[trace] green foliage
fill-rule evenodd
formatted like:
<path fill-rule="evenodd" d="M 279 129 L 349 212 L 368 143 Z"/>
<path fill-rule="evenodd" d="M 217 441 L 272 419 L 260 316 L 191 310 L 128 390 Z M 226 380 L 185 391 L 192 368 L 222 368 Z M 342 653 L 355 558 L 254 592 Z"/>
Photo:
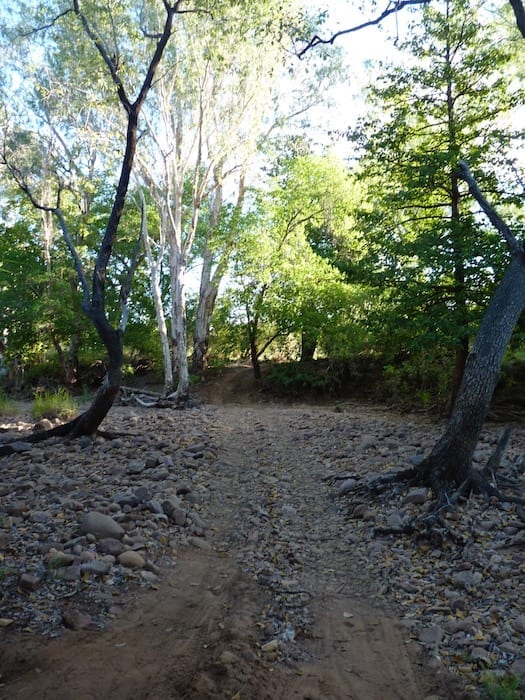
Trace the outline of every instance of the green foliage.
<path fill-rule="evenodd" d="M 45 391 L 36 395 L 31 410 L 31 416 L 35 419 L 47 418 L 50 419 L 58 418 L 65 419 L 71 418 L 77 411 L 77 404 L 66 389 L 62 388 L 54 392 Z"/>
<path fill-rule="evenodd" d="M 523 700 L 525 697 L 525 686 L 519 677 L 512 674 L 508 674 L 503 677 L 498 676 L 494 673 L 486 672 L 482 678 L 482 683 L 484 687 L 484 697 L 488 700 Z"/>
<path fill-rule="evenodd" d="M 321 362 L 312 361 L 304 362 L 272 363 L 264 377 L 263 386 L 275 393 L 281 394 L 291 397 L 298 397 L 307 395 L 325 397 L 339 394 L 350 375 L 350 368 L 348 364 L 342 361 Z"/>
<path fill-rule="evenodd" d="M 491 201 L 501 208 L 510 198 L 493 190 L 511 189 L 513 160 L 517 142 L 512 129 L 504 127 L 515 106 L 523 104 L 523 93 L 512 79 L 513 63 L 501 30 L 467 0 L 450 0 L 425 7 L 422 23 L 413 26 L 409 39 L 402 48 L 409 54 L 408 67 L 385 67 L 369 90 L 370 110 L 361 127 L 351 134 L 363 155 L 358 167 L 364 194 L 360 220 L 364 255 L 356 262 L 361 281 L 376 289 L 374 306 L 370 309 L 369 327 L 373 341 L 385 356 L 385 363 L 406 374 L 396 358 L 422 358 L 429 347 L 435 360 L 448 357 L 452 372 L 452 356 L 467 347 L 508 259 L 504 246 L 476 211 L 464 185 L 456 177 L 457 158 L 468 160 L 484 189 L 491 192 Z"/>
<path fill-rule="evenodd" d="M 446 404 L 450 390 L 450 374 L 447 370 L 443 356 L 434 355 L 430 352 L 422 352 L 406 359 L 384 366 L 380 388 L 376 388 L 378 398 L 383 401 L 405 407 L 414 407 L 426 409 L 442 409 Z"/>
<path fill-rule="evenodd" d="M 0 415 L 5 416 L 9 416 L 17 414 L 17 407 L 15 403 L 0 389 Z"/>
<path fill-rule="evenodd" d="M 359 286 L 350 284 L 334 263 L 335 249 L 353 250 L 352 190 L 353 184 L 343 163 L 332 156 L 301 156 L 280 162 L 269 192 L 259 192 L 254 200 L 253 216 L 246 220 L 232 257 L 232 276 L 235 281 L 229 289 L 230 320 L 237 329 L 244 327 L 246 336 L 244 348 L 238 347 L 241 355 L 248 349 L 259 357 L 272 346 L 296 356 L 300 347 L 303 358 L 314 353 L 345 357 L 359 351 L 367 339 L 361 307 L 363 291 Z M 333 254 L 322 253 L 323 240 Z"/>

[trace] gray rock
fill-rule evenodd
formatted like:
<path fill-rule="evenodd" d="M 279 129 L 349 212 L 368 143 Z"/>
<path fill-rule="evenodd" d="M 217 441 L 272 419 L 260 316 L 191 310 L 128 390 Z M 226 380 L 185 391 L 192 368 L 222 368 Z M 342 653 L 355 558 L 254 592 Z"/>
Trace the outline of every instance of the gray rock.
<path fill-rule="evenodd" d="M 97 576 L 102 576 L 106 574 L 110 569 L 110 565 L 108 562 L 97 559 L 95 559 L 81 564 L 80 567 L 81 574 L 85 573 L 90 574 Z"/>
<path fill-rule="evenodd" d="M 386 522 L 386 526 L 392 529 L 401 531 L 404 527 L 404 522 L 403 518 L 400 513 L 396 511 L 392 513 L 387 517 Z"/>
<path fill-rule="evenodd" d="M 144 463 L 140 460 L 131 460 L 128 464 L 127 469 L 127 473 L 131 475 L 140 475 L 145 469 Z"/>
<path fill-rule="evenodd" d="M 207 526 L 205 522 L 199 514 L 194 511 L 187 512 L 187 516 L 195 526 L 203 530 L 207 529 Z"/>
<path fill-rule="evenodd" d="M 125 567 L 130 568 L 142 569 L 145 565 L 145 561 L 140 553 L 132 550 L 127 551 L 123 552 L 118 556 L 118 563 Z"/>
<path fill-rule="evenodd" d="M 453 584 L 456 588 L 463 589 L 470 592 L 474 586 L 474 581 L 473 572 L 469 570 L 460 571 L 453 574 L 451 579 Z"/>
<path fill-rule="evenodd" d="M 60 579 L 66 582 L 74 582 L 78 581 L 81 577 L 81 572 L 79 564 L 73 564 L 73 565 L 57 568 L 55 572 L 56 576 Z"/>
<path fill-rule="evenodd" d="M 170 474 L 169 470 L 164 466 L 154 469 L 148 474 L 149 478 L 153 481 L 162 481 L 168 478 Z"/>
<path fill-rule="evenodd" d="M 358 448 L 361 451 L 366 451 L 376 446 L 378 438 L 374 435 L 363 435 Z"/>
<path fill-rule="evenodd" d="M 428 497 L 428 489 L 424 488 L 412 488 L 407 494 L 404 500 L 405 504 L 412 504 L 419 505 L 423 504 L 427 501 Z"/>
<path fill-rule="evenodd" d="M 24 590 L 31 591 L 35 591 L 39 587 L 40 579 L 35 575 L 27 573 L 23 573 L 20 577 L 19 582 L 19 586 Z"/>
<path fill-rule="evenodd" d="M 18 441 L 9 444 L 9 448 L 10 447 L 12 451 L 16 453 L 20 453 L 28 451 L 33 448 L 33 444 L 28 442 Z"/>
<path fill-rule="evenodd" d="M 69 566 L 74 563 L 78 558 L 74 555 L 63 552 L 58 552 L 50 552 L 46 560 L 47 566 L 52 569 L 57 569 L 62 567 Z"/>
<path fill-rule="evenodd" d="M 102 538 L 97 544 L 97 549 L 100 553 L 107 554 L 114 556 L 118 556 L 125 549 L 121 541 L 115 538 Z"/>
<path fill-rule="evenodd" d="M 150 497 L 150 493 L 147 487 L 143 486 L 139 486 L 141 487 L 136 488 L 133 493 L 136 496 L 140 503 L 143 503 L 147 501 Z"/>
<path fill-rule="evenodd" d="M 137 506 L 139 504 L 140 500 L 134 493 L 130 492 L 121 492 L 114 495 L 112 501 L 122 507 L 126 505 L 133 507 Z"/>
<path fill-rule="evenodd" d="M 518 633 L 525 634 L 525 615 L 521 614 L 516 619 L 512 619 L 511 618 L 510 623 L 514 630 L 516 630 Z"/>
<path fill-rule="evenodd" d="M 170 518 L 174 509 L 182 507 L 182 501 L 176 496 L 171 496 L 162 502 L 162 508 L 164 513 Z"/>
<path fill-rule="evenodd" d="M 32 522 L 39 523 L 47 523 L 52 520 L 52 514 L 47 511 L 43 511 L 39 510 L 31 513 L 29 518 Z"/>
<path fill-rule="evenodd" d="M 187 510 L 178 507 L 173 509 L 169 517 L 177 525 L 182 526 L 186 525 L 187 521 Z"/>
<path fill-rule="evenodd" d="M 212 545 L 208 541 L 202 538 L 198 537 L 192 537 L 194 536 L 188 538 L 188 543 L 192 546 L 204 550 L 212 550 Z"/>
<path fill-rule="evenodd" d="M 146 504 L 147 508 L 153 513 L 157 515 L 165 515 L 161 502 L 157 500 L 153 499 L 150 499 Z"/>
<path fill-rule="evenodd" d="M 338 488 L 336 492 L 336 496 L 341 496 L 354 490 L 357 484 L 357 479 L 349 478 L 342 481 Z"/>
<path fill-rule="evenodd" d="M 97 511 L 92 511 L 82 515 L 80 522 L 80 532 L 83 534 L 93 534 L 97 539 L 110 538 L 120 539 L 124 533 L 124 529 L 111 517 Z"/>
<path fill-rule="evenodd" d="M 422 644 L 435 646 L 439 645 L 443 638 L 443 629 L 439 626 L 435 625 L 430 627 L 422 629 L 418 635 L 418 639 Z"/>
<path fill-rule="evenodd" d="M 487 668 L 493 665 L 494 662 L 489 652 L 485 649 L 481 647 L 475 647 L 471 650 L 470 655 L 471 659 L 481 666 Z"/>
<path fill-rule="evenodd" d="M 413 466 L 418 466 L 424 461 L 425 457 L 424 455 L 418 454 L 412 454 L 408 459 L 409 464 Z"/>
<path fill-rule="evenodd" d="M 11 503 L 7 503 L 5 506 L 5 512 L 11 515 L 18 517 L 22 516 L 29 511 L 29 505 L 24 501 L 18 501 Z"/>

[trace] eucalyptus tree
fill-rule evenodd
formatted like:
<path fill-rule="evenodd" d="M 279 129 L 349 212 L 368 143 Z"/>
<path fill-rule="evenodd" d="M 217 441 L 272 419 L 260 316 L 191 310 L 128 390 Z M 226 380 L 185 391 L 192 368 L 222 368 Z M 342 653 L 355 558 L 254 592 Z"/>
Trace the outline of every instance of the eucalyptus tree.
<path fill-rule="evenodd" d="M 119 239 L 119 231 L 135 159 L 141 113 L 172 35 L 175 19 L 183 12 L 197 9 L 180 0 L 158 2 L 158 22 L 153 26 L 148 24 L 144 4 L 131 5 L 123 2 L 94 3 L 87 0 L 73 0 L 65 5 L 52 2 L 24 7 L 20 2 L 4 8 L 8 22 L 3 31 L 5 55 L 14 61 L 4 61 L 3 106 L 5 117 L 2 156 L 7 170 L 37 209 L 53 215 L 69 249 L 82 291 L 82 309 L 93 324 L 108 353 L 106 376 L 91 406 L 71 424 L 59 429 L 63 433 L 93 435 L 111 407 L 120 387 L 123 352 L 123 335 L 128 313 L 127 305 L 131 274 L 126 274 L 120 292 L 121 312 L 119 321 L 113 321 L 105 303 L 108 267 Z M 77 195 L 80 209 L 83 201 L 70 175 L 77 167 L 88 169 L 91 150 L 82 149 L 82 128 L 93 112 L 97 113 L 102 139 L 112 139 L 113 150 L 117 152 L 119 164 L 114 173 L 115 191 L 109 215 L 101 225 L 90 284 L 67 217 L 64 201 Z M 71 61 L 56 82 L 47 68 L 66 55 L 75 55 L 76 67 Z M 84 96 L 84 108 L 74 115 L 66 109 L 71 95 Z M 43 181 L 44 163 L 50 178 Z"/>
<path fill-rule="evenodd" d="M 304 20 L 296 2 L 267 1 L 243 6 L 242 13 L 234 6 L 223 5 L 207 17 L 186 16 L 178 28 L 176 41 L 169 50 L 169 65 L 154 88 L 155 101 L 149 113 L 149 128 L 140 153 L 140 174 L 157 208 L 157 228 L 151 228 L 148 252 L 153 279 L 166 255 L 168 262 L 170 284 L 169 317 L 173 355 L 170 367 L 167 327 L 163 309 L 165 305 L 157 280 L 153 287 L 163 346 L 165 385 L 167 393 L 176 376 L 177 386 L 171 397 L 184 402 L 189 391 L 189 373 L 187 356 L 185 280 L 190 264 L 197 262 L 201 270 L 193 344 L 192 370 L 197 374 L 202 374 L 209 340 L 210 321 L 221 281 L 228 267 L 228 259 L 235 244 L 239 220 L 242 216 L 247 178 L 251 178 L 261 144 L 270 133 L 292 117 L 304 114 L 311 105 L 319 102 L 325 84 L 333 78 L 335 61 L 314 71 L 315 82 L 310 78 L 305 88 L 294 75 L 294 95 L 292 100 L 284 92 L 282 75 L 289 60 L 290 28 Z"/>
<path fill-rule="evenodd" d="M 234 6 L 222 7 L 212 14 L 201 17 L 186 15 L 178 27 L 176 40 L 169 49 L 167 67 L 155 85 L 151 108 L 148 112 L 148 129 L 140 155 L 140 174 L 156 207 L 158 224 L 150 234 L 147 248 L 153 280 L 157 276 L 153 289 L 163 346 L 165 389 L 171 392 L 174 374 L 178 384 L 173 397 L 183 402 L 188 398 L 189 376 L 187 355 L 185 281 L 203 204 L 211 211 L 209 229 L 215 230 L 222 205 L 224 183 L 230 178 L 230 187 L 236 188 L 235 179 L 242 183 L 243 163 L 253 151 L 262 120 L 267 113 L 272 73 L 282 61 L 282 52 L 276 43 L 272 47 L 272 35 L 263 27 L 277 16 L 275 2 L 246 6 L 242 13 Z M 173 351 L 172 362 L 168 360 L 166 324 L 157 272 L 167 254 L 170 285 L 170 322 Z M 260 51 L 264 41 L 268 41 L 267 51 Z M 242 184 L 236 185 L 242 193 Z"/>
<path fill-rule="evenodd" d="M 523 92 L 513 81 L 512 55 L 505 44 L 503 29 L 488 23 L 482 7 L 474 11 L 470 0 L 445 0 L 431 3 L 423 10 L 421 24 L 413 27 L 409 38 L 400 48 L 408 53 L 407 66 L 389 69 L 369 89 L 369 98 L 378 111 L 377 117 L 368 120 L 354 136 L 363 145 L 364 155 L 359 165 L 364 180 L 370 179 L 371 205 L 364 218 L 371 261 L 377 271 L 375 280 L 385 288 L 385 299 L 390 303 L 390 328 L 399 327 L 405 335 L 405 350 L 412 355 L 418 344 L 425 346 L 432 337 L 432 344 L 454 349 L 455 359 L 452 400 L 459 386 L 473 333 L 481 310 L 488 303 L 495 273 L 503 263 L 498 239 L 477 220 L 457 173 L 458 158 L 463 157 L 484 174 L 484 181 L 491 185 L 508 172 L 518 136 L 508 122 L 513 110 L 523 103 Z M 388 180 L 383 176 L 388 167 Z"/>

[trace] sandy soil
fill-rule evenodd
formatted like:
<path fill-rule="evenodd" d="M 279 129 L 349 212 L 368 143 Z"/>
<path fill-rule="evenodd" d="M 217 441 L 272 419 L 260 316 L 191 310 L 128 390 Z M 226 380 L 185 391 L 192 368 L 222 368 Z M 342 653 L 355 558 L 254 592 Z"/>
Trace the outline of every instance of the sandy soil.
<path fill-rule="evenodd" d="M 210 385 L 202 392 L 205 399 L 221 406 L 218 411 L 223 435 L 224 482 L 212 485 L 217 497 L 210 503 L 211 519 L 215 525 L 211 552 L 189 548 L 181 551 L 176 566 L 165 571 L 157 590 L 146 591 L 130 602 L 123 617 L 111 623 L 107 631 L 65 630 L 58 639 L 5 631 L 0 659 L 2 682 L 0 697 L 18 699 L 80 700 L 95 699 L 149 700 L 227 698 L 231 700 L 298 698 L 314 700 L 407 700 L 473 698 L 444 674 L 437 674 L 420 656 L 420 646 L 408 637 L 390 609 L 371 605 L 364 577 L 346 575 L 346 585 L 330 585 L 330 568 L 338 550 L 337 531 L 328 532 L 318 559 L 306 572 L 310 597 L 311 626 L 293 643 L 298 650 L 293 660 L 283 661 L 272 647 L 264 648 L 260 619 L 272 604 L 272 592 L 242 571 L 242 555 L 234 537 L 236 527 L 230 500 L 222 496 L 235 488 L 235 472 L 242 465 L 245 482 L 260 453 L 256 429 L 278 426 L 281 420 L 278 407 L 252 402 L 248 391 L 236 396 L 233 381 L 224 381 L 220 390 Z M 351 552 L 346 553 L 345 571 L 352 572 Z M 319 494 L 319 508 L 326 508 L 326 494 Z M 241 399 L 244 405 L 228 403 L 233 399 Z M 282 441 L 288 440 L 286 431 L 282 431 Z M 298 450 L 295 442 L 288 450 Z"/>

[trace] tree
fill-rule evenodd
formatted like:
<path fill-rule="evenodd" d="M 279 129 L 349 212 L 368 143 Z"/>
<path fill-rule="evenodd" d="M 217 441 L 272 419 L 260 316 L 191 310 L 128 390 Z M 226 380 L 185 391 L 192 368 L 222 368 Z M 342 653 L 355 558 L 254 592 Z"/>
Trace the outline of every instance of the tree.
<path fill-rule="evenodd" d="M 493 184 L 508 168 L 517 139 L 504 121 L 522 101 L 521 91 L 511 86 L 512 58 L 502 39 L 492 40 L 499 30 L 483 23 L 484 17 L 474 16 L 468 0 L 449 0 L 429 5 L 423 13 L 421 27 L 413 26 L 410 39 L 400 46 L 410 55 L 408 67 L 390 69 L 375 81 L 368 96 L 379 113 L 377 118 L 369 118 L 355 136 L 363 146 L 364 155 L 359 164 L 362 180 L 369 183 L 370 203 L 362 219 L 369 252 L 368 259 L 389 308 L 387 329 L 400 357 L 401 346 L 412 364 L 418 361 L 419 349 L 434 345 L 442 355 L 453 350 L 455 357 L 450 406 L 459 387 L 474 328 L 492 290 L 494 273 L 503 263 L 498 239 L 474 217 L 470 200 L 462 190 L 456 171 L 459 154 L 484 173 L 485 182 Z M 387 182 L 384 177 L 385 163 L 390 174 Z M 403 332 L 402 344 L 394 340 Z"/>
<path fill-rule="evenodd" d="M 329 347 L 337 335 L 336 330 L 349 336 L 354 332 L 355 316 L 350 311 L 357 292 L 355 286 L 349 284 L 342 273 L 327 259 L 315 252 L 311 243 L 314 237 L 320 240 L 320 231 L 335 238 L 351 240 L 349 205 L 351 201 L 351 184 L 346 167 L 336 157 L 307 155 L 283 161 L 274 175 L 269 193 L 260 193 L 242 237 L 242 245 L 236 245 L 232 275 L 234 282 L 231 293 L 242 309 L 250 356 L 256 380 L 260 377 L 260 356 L 277 340 L 289 342 L 292 337 L 299 338 L 300 355 L 303 360 L 312 358 L 319 344 Z"/>
<path fill-rule="evenodd" d="M 235 6 L 224 6 L 211 16 L 197 19 L 188 15 L 179 28 L 176 44 L 169 51 L 170 70 L 165 72 L 154 88 L 154 106 L 150 112 L 149 149 L 141 152 L 140 165 L 142 176 L 156 205 L 159 229 L 152 237 L 156 244 L 155 270 L 166 255 L 170 281 L 170 321 L 174 371 L 167 367 L 167 336 L 162 329 L 167 394 L 172 376 L 177 378 L 177 389 L 170 397 L 185 402 L 189 389 L 187 355 L 185 278 L 190 265 L 195 264 L 201 268 L 199 295 L 194 326 L 192 372 L 203 375 L 209 341 L 210 319 L 237 235 L 237 221 L 242 215 L 246 182 L 253 174 L 253 164 L 260 155 L 261 145 L 275 129 L 306 111 L 321 100 L 324 86 L 333 80 L 335 59 L 315 70 L 314 77 L 289 100 L 282 87 L 282 75 L 290 58 L 287 48 L 289 28 L 305 21 L 294 2 L 281 3 L 268 0 L 246 6 L 240 14 Z M 161 328 L 165 327 L 162 299 L 155 293 L 157 313 Z M 159 161 L 163 171 L 159 177 Z"/>
<path fill-rule="evenodd" d="M 168 51 L 169 67 L 155 84 L 152 107 L 148 114 L 149 129 L 144 139 L 151 147 L 141 152 L 140 173 L 156 206 L 159 226 L 154 274 L 167 254 L 170 283 L 170 320 L 173 355 L 172 367 L 167 366 L 166 338 L 161 298 L 157 291 L 154 296 L 164 346 L 165 390 L 170 393 L 174 375 L 177 379 L 177 389 L 170 397 L 184 403 L 189 395 L 189 375 L 187 354 L 185 281 L 203 208 L 210 202 L 209 234 L 216 230 L 222 205 L 222 192 L 227 180 L 233 180 L 236 173 L 242 183 L 243 162 L 255 148 L 257 135 L 264 118 L 272 91 L 273 74 L 283 62 L 283 51 L 274 40 L 276 13 L 275 2 L 253 5 L 240 13 L 236 7 L 224 8 L 207 17 L 186 16 L 178 28 L 177 40 Z M 200 296 L 211 298 L 205 288 Z M 259 50 L 267 41 L 267 51 Z M 153 262 L 150 244 L 148 258 Z M 159 176 L 159 161 L 163 167 Z"/>
<path fill-rule="evenodd" d="M 472 489 L 499 496 L 497 489 L 490 485 L 486 474 L 477 473 L 472 466 L 473 453 L 488 412 L 493 393 L 498 381 L 502 359 L 515 326 L 525 307 L 525 252 L 522 244 L 483 195 L 465 162 L 459 162 L 458 174 L 468 185 L 471 194 L 506 242 L 511 254 L 511 262 L 484 316 L 468 357 L 461 383 L 450 419 L 442 436 L 421 466 L 418 478 L 432 487 L 441 505 L 452 490 L 460 489 L 464 492 Z"/>
<path fill-rule="evenodd" d="M 3 161 L 8 171 L 36 208 L 55 216 L 72 257 L 82 291 L 82 308 L 95 327 L 109 355 L 106 376 L 90 407 L 71 423 L 54 430 L 55 434 L 93 435 L 111 407 L 119 391 L 123 358 L 123 334 L 126 321 L 131 274 L 127 276 L 121 287 L 121 321 L 117 327 L 111 323 L 106 306 L 106 280 L 109 262 L 118 239 L 119 229 L 129 187 L 139 133 L 139 118 L 172 33 L 175 16 L 185 10 L 181 1 L 162 3 L 162 19 L 159 26 L 145 32 L 143 37 L 145 49 L 151 52 L 144 65 L 144 77 L 134 86 L 130 83 L 135 73 L 126 71 L 126 59 L 136 59 L 134 28 L 136 24 L 135 8 L 125 8 L 118 4 L 101 8 L 80 0 L 74 0 L 63 10 L 53 12 L 51 7 L 41 6 L 36 16 L 45 17 L 38 29 L 16 33 L 15 39 L 45 36 L 41 51 L 54 53 L 61 50 L 60 41 L 65 35 L 67 41 L 74 34 L 90 57 L 89 68 L 92 73 L 84 75 L 84 82 L 91 87 L 98 79 L 101 83 L 101 99 L 111 93 L 117 99 L 124 117 L 124 144 L 117 184 L 110 213 L 101 234 L 90 286 L 81 260 L 73 243 L 73 237 L 64 212 L 63 199 L 70 191 L 66 177 L 68 162 L 57 163 L 53 174 L 55 186 L 54 199 L 52 204 L 42 201 L 42 190 L 32 186 L 31 169 L 20 166 L 34 164 L 33 149 L 44 156 L 38 149 L 37 135 L 17 127 L 13 134 L 4 138 Z M 72 155 L 66 141 L 59 144 L 68 155 Z M 73 89 L 73 85 L 60 85 L 62 90 Z M 103 82 L 108 78 L 111 88 Z M 35 16 L 28 12 L 23 17 Z"/>
<path fill-rule="evenodd" d="M 459 160 L 455 175 L 466 182 L 470 192 L 492 224 L 504 238 L 511 255 L 511 261 L 486 311 L 467 359 L 463 375 L 449 420 L 443 434 L 429 455 L 417 469 L 410 469 L 394 478 L 410 479 L 431 486 L 437 498 L 438 509 L 454 502 L 458 496 L 472 489 L 503 498 L 498 489 L 489 482 L 491 463 L 484 472 L 477 472 L 472 465 L 473 453 L 479 437 L 499 375 L 502 358 L 515 326 L 525 307 L 525 254 L 523 246 L 511 229 L 484 196 L 465 161 Z M 519 31 L 525 39 L 525 9 L 522 0 L 510 0 Z M 508 435 L 506 431 L 499 446 L 502 450 Z M 391 11 L 396 12 L 402 3 L 395 3 Z M 524 501 L 505 496 L 506 500 Z M 495 454 L 495 462 L 499 459 L 499 450 Z"/>

